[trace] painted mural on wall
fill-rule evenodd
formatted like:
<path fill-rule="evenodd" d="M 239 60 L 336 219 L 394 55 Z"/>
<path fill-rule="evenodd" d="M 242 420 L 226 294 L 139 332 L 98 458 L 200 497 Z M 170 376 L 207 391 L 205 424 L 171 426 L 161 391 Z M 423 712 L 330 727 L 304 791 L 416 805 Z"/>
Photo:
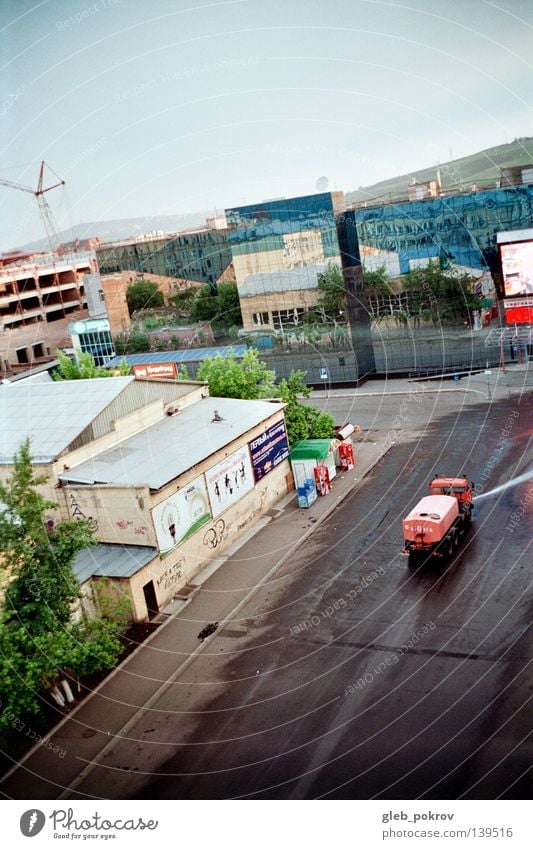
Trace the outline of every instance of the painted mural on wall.
<path fill-rule="evenodd" d="M 233 454 L 220 463 L 208 470 L 205 474 L 213 518 L 217 516 L 237 501 L 254 487 L 254 477 L 248 449 L 244 447 Z"/>
<path fill-rule="evenodd" d="M 249 445 L 254 476 L 256 482 L 260 480 L 275 468 L 289 456 L 289 451 L 288 440 L 284 421 L 280 421 L 270 427 L 260 436 L 250 442 Z"/>
<path fill-rule="evenodd" d="M 152 510 L 152 518 L 161 557 L 165 557 L 186 539 L 198 530 L 212 518 L 205 483 L 203 476 L 199 477 L 157 505 Z"/>
<path fill-rule="evenodd" d="M 533 186 L 520 186 L 410 202 L 405 202 L 350 211 L 345 214 L 346 218 L 352 217 L 356 226 L 362 257 L 370 248 L 396 255 L 401 273 L 407 273 L 414 265 L 414 261 L 426 258 L 437 258 L 454 265 L 481 270 L 487 268 L 487 256 L 496 246 L 496 234 L 501 231 L 524 229 L 533 226 Z"/>

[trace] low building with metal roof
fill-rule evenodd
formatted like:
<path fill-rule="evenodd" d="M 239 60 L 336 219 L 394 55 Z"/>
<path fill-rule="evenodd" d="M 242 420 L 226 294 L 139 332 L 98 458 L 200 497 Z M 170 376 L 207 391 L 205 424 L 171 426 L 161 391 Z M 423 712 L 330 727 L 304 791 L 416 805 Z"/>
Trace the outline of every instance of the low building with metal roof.
<path fill-rule="evenodd" d="M 106 363 L 107 368 L 118 368 L 124 360 L 131 367 L 138 365 L 153 365 L 167 363 L 171 363 L 178 367 L 183 364 L 192 372 L 191 377 L 195 375 L 198 368 L 204 360 L 218 356 L 226 357 L 232 355 L 241 360 L 247 350 L 247 346 L 243 344 L 237 344 L 232 346 L 224 346 L 201 348 L 190 348 L 179 350 L 139 353 L 122 356 L 118 356 Z"/>
<path fill-rule="evenodd" d="M 78 573 L 85 577 L 92 570 L 92 578 L 107 577 L 113 582 L 122 581 L 120 592 L 128 591 L 134 621 L 144 621 L 165 606 L 212 560 L 216 558 L 293 486 L 284 416 L 284 402 L 207 397 L 183 409 L 169 410 L 169 415 L 96 455 L 61 472 L 57 478 L 71 518 L 89 519 L 101 546 L 85 552 L 78 562 Z M 147 549 L 146 560 L 136 552 L 139 547 Z"/>
<path fill-rule="evenodd" d="M 124 486 L 147 486 L 152 490 L 159 490 L 167 484 L 201 463 L 276 413 L 283 411 L 285 405 L 281 402 L 207 397 L 176 415 L 167 417 L 108 450 L 60 474 L 59 479 L 66 484 L 110 484 Z"/>

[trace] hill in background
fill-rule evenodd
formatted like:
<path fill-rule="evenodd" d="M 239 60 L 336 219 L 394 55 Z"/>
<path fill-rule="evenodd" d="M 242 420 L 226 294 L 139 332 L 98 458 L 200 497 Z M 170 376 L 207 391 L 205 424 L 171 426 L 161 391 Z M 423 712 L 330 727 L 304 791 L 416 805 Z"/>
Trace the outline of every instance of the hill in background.
<path fill-rule="evenodd" d="M 468 156 L 392 178 L 346 193 L 347 203 L 357 203 L 374 198 L 385 196 L 385 200 L 393 200 L 407 197 L 407 188 L 415 182 L 421 183 L 436 179 L 439 170 L 443 191 L 468 190 L 475 184 L 480 188 L 494 187 L 499 178 L 501 168 L 523 165 L 533 164 L 533 137 L 521 137 L 511 143 L 492 147 Z"/>

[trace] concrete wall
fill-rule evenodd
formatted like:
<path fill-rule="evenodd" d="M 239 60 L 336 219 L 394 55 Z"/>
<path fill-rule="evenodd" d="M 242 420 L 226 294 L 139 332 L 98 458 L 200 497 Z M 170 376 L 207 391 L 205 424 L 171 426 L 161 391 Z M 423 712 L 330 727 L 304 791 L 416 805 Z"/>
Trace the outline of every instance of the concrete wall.
<path fill-rule="evenodd" d="M 277 501 L 288 492 L 287 476 L 291 475 L 288 459 L 259 482 L 252 490 L 217 518 L 212 520 L 170 554 L 162 560 L 158 557 L 132 577 L 129 582 L 132 601 L 134 621 L 144 621 L 148 616 L 142 587 L 152 579 L 158 602 L 160 608 L 169 603 L 181 587 L 194 582 L 195 576 L 210 563 L 224 554 L 228 547 L 243 534 Z"/>
<path fill-rule="evenodd" d="M 155 536 L 149 508 L 150 494 L 147 487 L 125 487 L 106 485 L 97 485 L 93 486 L 65 486 L 61 491 L 67 507 L 70 519 L 88 519 L 96 536 L 100 542 L 147 546 L 156 545 Z"/>

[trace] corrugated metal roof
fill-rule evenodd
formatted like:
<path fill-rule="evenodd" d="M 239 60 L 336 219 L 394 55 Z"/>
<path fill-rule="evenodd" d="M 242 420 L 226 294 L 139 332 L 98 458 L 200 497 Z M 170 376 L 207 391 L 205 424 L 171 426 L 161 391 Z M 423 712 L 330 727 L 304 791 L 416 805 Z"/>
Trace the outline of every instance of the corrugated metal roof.
<path fill-rule="evenodd" d="M 245 281 L 238 286 L 240 297 L 253 297 L 259 295 L 268 295 L 283 292 L 316 289 L 318 285 L 318 277 L 326 271 L 326 264 L 316 264 L 287 270 L 279 270 L 271 272 L 261 272 L 247 276 Z"/>
<path fill-rule="evenodd" d="M 153 489 L 159 489 L 277 412 L 285 406 L 281 403 L 208 397 L 190 406 L 175 416 L 168 417 L 95 457 L 65 472 L 58 477 L 65 482 L 104 483 L 127 485 L 146 485 Z M 222 421 L 213 421 L 216 410 Z"/>
<path fill-rule="evenodd" d="M 114 368 L 120 365 L 124 359 L 128 365 L 159 363 L 177 363 L 200 362 L 207 358 L 214 357 L 218 355 L 225 357 L 233 352 L 237 358 L 243 357 L 247 349 L 247 345 L 235 345 L 233 346 L 225 346 L 205 348 L 194 348 L 181 350 L 160 352 L 151 352 L 122 356 L 118 356 L 106 363 L 106 368 Z"/>
<path fill-rule="evenodd" d="M 157 554 L 157 548 L 149 547 L 114 544 L 100 544 L 96 546 L 83 549 L 77 554 L 73 564 L 73 570 L 80 585 L 93 576 L 100 576 L 112 578 L 124 578 L 132 576 L 153 559 Z"/>
<path fill-rule="evenodd" d="M 134 377 L 113 377 L 115 378 L 62 381 L 47 383 L 22 383 L 0 386 L 0 463 L 12 463 L 14 455 L 27 435 L 31 440 L 31 451 L 34 462 L 45 463 L 53 460 L 88 426 L 91 421 L 133 381 Z"/>

